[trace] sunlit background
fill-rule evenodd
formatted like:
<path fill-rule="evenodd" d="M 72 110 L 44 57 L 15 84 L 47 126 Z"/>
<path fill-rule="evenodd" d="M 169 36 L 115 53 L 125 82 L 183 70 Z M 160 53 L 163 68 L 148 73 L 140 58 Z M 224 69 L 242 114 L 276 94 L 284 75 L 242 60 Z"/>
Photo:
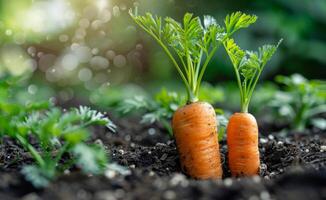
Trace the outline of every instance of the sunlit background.
<path fill-rule="evenodd" d="M 170 62 L 158 45 L 132 22 L 128 14 L 128 10 L 137 5 L 141 14 L 147 11 L 164 16 L 171 16 L 177 19 L 181 18 L 185 12 L 192 12 L 200 16 L 207 14 L 215 16 L 222 25 L 225 14 L 238 10 L 259 16 L 258 22 L 250 28 L 236 35 L 236 39 L 240 45 L 248 49 L 254 49 L 265 43 L 276 43 L 280 38 L 284 39 L 280 49 L 267 67 L 262 78 L 273 82 L 275 76 L 279 74 L 289 75 L 295 73 L 299 73 L 310 79 L 325 79 L 326 75 L 326 0 L 320 0 L 283 0 L 272 0 L 268 1 L 252 0 L 221 1 L 210 0 L 103 0 L 0 0 L 0 75 L 10 74 L 16 76 L 31 73 L 32 79 L 26 94 L 53 97 L 62 104 L 73 101 L 91 103 L 104 103 L 113 102 L 124 96 L 129 96 L 155 90 L 163 86 L 177 88 L 174 84 L 180 84 L 178 76 Z M 225 53 L 220 49 L 208 68 L 205 81 L 217 86 L 234 79 L 231 65 Z"/>

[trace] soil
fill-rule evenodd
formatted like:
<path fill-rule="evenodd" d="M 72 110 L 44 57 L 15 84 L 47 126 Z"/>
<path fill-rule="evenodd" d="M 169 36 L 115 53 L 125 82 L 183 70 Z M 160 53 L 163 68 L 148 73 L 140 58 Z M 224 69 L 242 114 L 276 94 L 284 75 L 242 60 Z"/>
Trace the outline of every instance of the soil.
<path fill-rule="evenodd" d="M 228 170 L 226 157 L 227 149 L 225 141 L 220 143 L 223 162 L 224 176 L 223 180 L 216 180 L 200 181 L 191 179 L 183 174 L 180 169 L 176 147 L 173 140 L 160 125 L 147 126 L 139 123 L 139 119 L 135 118 L 130 119 L 119 119 L 117 133 L 113 134 L 102 128 L 94 128 L 92 142 L 102 143 L 106 147 L 112 163 L 116 163 L 124 167 L 122 168 L 114 165 L 101 176 L 83 175 L 75 167 L 60 177 L 45 189 L 36 189 L 21 176 L 19 171 L 24 164 L 32 163 L 31 157 L 25 152 L 15 142 L 5 137 L 0 145 L 0 200 L 22 199 L 26 200 L 51 199 L 89 199 L 104 200 L 127 199 L 244 199 L 256 200 L 261 199 L 265 200 L 272 199 L 326 199 L 326 134 L 321 133 L 304 135 L 292 134 L 286 137 L 265 134 L 260 136 L 259 144 L 261 159 L 261 167 L 260 176 L 245 178 L 231 178 Z M 118 169 L 113 170 L 114 166 Z"/>

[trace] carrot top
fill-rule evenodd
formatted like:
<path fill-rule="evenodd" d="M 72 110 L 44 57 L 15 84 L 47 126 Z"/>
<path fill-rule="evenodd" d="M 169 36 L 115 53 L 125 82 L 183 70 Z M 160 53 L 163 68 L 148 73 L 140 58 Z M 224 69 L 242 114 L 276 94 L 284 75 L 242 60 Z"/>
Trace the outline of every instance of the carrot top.
<path fill-rule="evenodd" d="M 203 26 L 199 17 L 193 17 L 193 14 L 187 12 L 184 16 L 182 24 L 169 17 L 165 17 L 164 20 L 160 17 L 147 13 L 143 16 L 138 16 L 136 7 L 134 14 L 130 9 L 130 14 L 133 20 L 143 29 L 156 40 L 166 53 L 173 63 L 182 79 L 186 87 L 188 99 L 187 100 L 188 103 L 198 101 L 199 90 L 202 79 L 207 66 L 218 48 L 223 42 L 237 30 L 248 26 L 255 21 L 255 17 L 237 12 L 227 16 L 225 20 L 226 28 L 220 26 L 213 17 L 204 15 Z"/>
<path fill-rule="evenodd" d="M 233 39 L 228 38 L 223 43 L 233 65 L 235 72 L 240 92 L 241 106 L 241 112 L 248 112 L 248 107 L 254 90 L 260 76 L 266 64 L 271 58 L 277 49 L 279 45 L 282 41 L 282 38 L 277 45 L 264 45 L 257 50 L 259 51 L 244 51 L 235 43 Z"/>

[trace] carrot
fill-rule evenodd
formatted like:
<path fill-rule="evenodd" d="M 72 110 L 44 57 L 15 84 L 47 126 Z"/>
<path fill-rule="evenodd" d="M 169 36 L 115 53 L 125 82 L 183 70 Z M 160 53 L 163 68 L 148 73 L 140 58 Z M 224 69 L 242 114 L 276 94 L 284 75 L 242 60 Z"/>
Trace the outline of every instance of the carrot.
<path fill-rule="evenodd" d="M 258 144 L 258 126 L 255 117 L 248 112 L 249 104 L 254 90 L 265 65 L 270 59 L 275 52 L 281 41 L 276 45 L 265 45 L 258 50 L 258 52 L 248 51 L 244 51 L 237 46 L 233 39 L 227 39 L 223 43 L 233 65 L 239 87 L 241 103 L 241 113 L 234 113 L 229 120 L 229 123 L 227 127 L 227 138 L 228 152 L 229 166 L 232 176 L 251 176 L 259 173 L 259 168 L 260 164 Z"/>
<path fill-rule="evenodd" d="M 230 170 L 233 176 L 254 175 L 258 173 L 260 164 L 259 156 L 258 141 L 258 128 L 257 123 L 253 115 L 246 113 L 236 113 L 231 116 L 227 128 L 227 138 L 229 165 Z"/>
<path fill-rule="evenodd" d="M 144 16 L 139 16 L 130 12 L 131 16 L 137 24 L 155 39 L 161 46 L 176 68 L 184 83 L 187 94 L 187 105 L 180 108 L 174 113 L 172 121 L 172 127 L 178 150 L 182 170 L 191 177 L 199 179 L 213 179 L 222 177 L 222 173 L 217 133 L 217 124 L 215 112 L 213 108 L 210 104 L 203 102 L 199 102 L 198 97 L 201 81 L 206 68 L 221 42 L 215 39 L 224 34 L 224 30 L 217 25 L 214 18 L 206 16 L 204 20 L 204 27 L 201 23 L 199 17 L 194 17 L 189 13 L 184 14 L 183 24 L 178 23 L 173 18 L 166 17 L 163 21 L 161 17 L 153 16 L 149 13 Z"/>
<path fill-rule="evenodd" d="M 179 153 L 182 170 L 192 177 L 199 179 L 222 178 L 222 172 L 219 149 L 217 134 L 217 126 L 216 115 L 213 107 L 209 104 L 205 102 L 195 102 L 178 109 L 173 116 L 172 123 L 174 134 Z"/>

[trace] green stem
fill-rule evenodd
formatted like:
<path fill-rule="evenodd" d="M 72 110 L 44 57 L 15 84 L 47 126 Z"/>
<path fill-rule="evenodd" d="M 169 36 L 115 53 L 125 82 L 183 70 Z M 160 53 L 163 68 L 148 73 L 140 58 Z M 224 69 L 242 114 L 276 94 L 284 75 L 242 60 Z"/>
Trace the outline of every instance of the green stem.
<path fill-rule="evenodd" d="M 65 152 L 70 144 L 67 142 L 67 144 L 66 142 L 62 148 L 60 148 L 60 150 L 57 154 L 54 160 L 56 164 L 57 163 L 60 161 L 60 160 L 62 156 Z"/>
<path fill-rule="evenodd" d="M 150 31 L 144 26 L 136 20 L 134 20 L 142 29 L 153 37 L 160 45 L 166 53 L 173 63 L 181 77 L 186 87 L 187 92 L 188 94 L 189 99 L 190 97 L 190 87 L 187 81 L 187 80 L 179 66 L 168 49 L 156 35 Z"/>
<path fill-rule="evenodd" d="M 306 115 L 305 113 L 305 117 L 313 117 L 315 115 L 322 113 L 326 113 L 326 105 L 321 105 L 317 106 L 311 109 L 307 110 Z"/>
<path fill-rule="evenodd" d="M 209 60 L 210 61 L 217 50 L 219 46 L 220 45 L 216 45 L 212 50 L 206 59 L 205 62 L 202 67 L 200 71 L 199 76 L 197 80 L 195 92 L 194 92 L 197 97 L 199 95 L 199 91 L 201 83 L 203 76 L 208 64 L 209 64 Z"/>
<path fill-rule="evenodd" d="M 45 162 L 41 156 L 34 147 L 30 144 L 28 142 L 25 138 L 20 135 L 17 135 L 15 136 L 18 140 L 25 148 L 26 149 L 28 150 L 37 162 L 41 167 L 44 167 L 46 163 Z"/>
<path fill-rule="evenodd" d="M 253 76 L 256 78 L 254 78 L 255 80 L 253 84 L 249 90 L 248 92 L 250 93 L 246 94 L 247 102 L 248 106 L 247 104 L 247 111 L 248 109 L 249 103 L 250 103 L 253 92 L 258 82 L 260 76 L 262 72 L 262 67 L 261 70 L 260 68 L 257 76 Z"/>
<path fill-rule="evenodd" d="M 161 121 L 163 125 L 166 129 L 168 132 L 170 137 L 172 138 L 173 137 L 173 133 L 171 125 L 168 121 L 167 123 L 167 120 L 163 119 Z"/>
<path fill-rule="evenodd" d="M 294 129 L 299 131 L 303 131 L 305 127 L 306 121 L 304 117 L 306 111 L 308 107 L 307 104 L 303 104 L 296 115 L 295 119 L 294 120 Z"/>
<path fill-rule="evenodd" d="M 196 81 L 196 87 L 198 83 L 199 72 L 201 67 L 199 66 L 201 66 L 201 62 L 203 53 L 203 51 L 201 48 L 200 55 L 196 66 L 196 70 L 195 77 L 196 79 L 195 83 Z"/>
<path fill-rule="evenodd" d="M 237 83 L 239 88 L 240 96 L 241 108 L 242 112 L 248 111 L 248 107 L 246 110 L 246 105 L 244 105 L 244 94 L 242 88 L 241 79 L 238 69 L 239 66 L 232 65 L 234 69 L 236 75 Z M 231 59 L 230 53 L 227 49 L 226 44 L 227 43 L 223 42 L 224 47 L 228 54 Z"/>
<path fill-rule="evenodd" d="M 241 80 L 240 75 L 237 69 L 236 70 L 236 66 L 234 66 L 236 76 L 239 89 L 240 95 L 240 99 L 242 111 L 243 109 L 244 111 L 243 107 L 244 99 L 244 95 L 242 89 Z"/>

